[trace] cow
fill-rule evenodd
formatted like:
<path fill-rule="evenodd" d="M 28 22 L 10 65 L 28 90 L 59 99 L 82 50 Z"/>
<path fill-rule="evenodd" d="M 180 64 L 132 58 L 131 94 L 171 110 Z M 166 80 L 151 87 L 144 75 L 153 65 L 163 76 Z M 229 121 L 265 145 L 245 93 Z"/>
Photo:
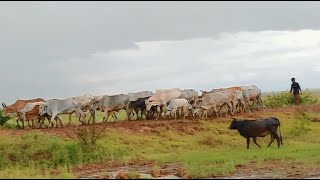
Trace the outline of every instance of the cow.
<path fill-rule="evenodd" d="M 84 117 L 83 116 L 84 121 L 86 118 L 86 114 L 90 113 L 90 119 L 88 121 L 89 124 L 91 120 L 94 120 L 95 122 L 95 112 L 93 104 L 95 99 L 94 95 L 86 94 L 81 96 L 75 97 L 72 98 L 77 101 L 81 106 L 81 110 L 85 113 L 81 113 Z M 86 122 L 81 122 L 84 123 Z"/>
<path fill-rule="evenodd" d="M 44 103 L 28 103 L 24 109 L 22 111 L 18 112 L 18 116 L 23 120 L 27 120 L 28 122 L 29 127 L 34 128 L 35 120 L 39 124 L 39 128 L 41 128 L 44 123 L 45 118 L 47 118 L 49 121 L 51 117 L 47 114 L 45 114 L 42 116 L 39 115 L 39 106 Z M 31 127 L 29 121 L 32 121 L 32 125 Z M 50 125 L 50 120 L 49 123 Z M 27 109 L 29 110 L 26 110 Z"/>
<path fill-rule="evenodd" d="M 216 92 L 223 92 L 227 94 L 232 101 L 232 108 L 234 112 L 240 112 L 244 111 L 244 110 L 247 106 L 245 102 L 245 100 L 242 92 L 243 90 L 239 87 L 235 86 L 237 87 L 220 88 L 218 89 L 212 89 L 212 90 L 208 92 L 206 91 L 202 91 L 201 89 L 202 95 L 202 96 L 209 93 Z"/>
<path fill-rule="evenodd" d="M 177 88 L 172 88 L 174 89 L 168 89 L 166 90 L 162 89 L 158 89 L 151 97 L 146 100 L 146 103 L 147 111 L 150 111 L 151 107 L 154 106 L 159 106 L 160 108 L 160 112 L 158 112 L 158 115 L 156 119 L 157 121 L 161 115 L 163 111 L 164 108 L 165 110 L 168 102 L 172 99 L 176 99 L 180 97 L 182 93 L 182 91 L 181 90 Z"/>
<path fill-rule="evenodd" d="M 222 117 L 221 112 L 222 107 L 226 105 L 228 106 L 229 110 L 230 111 L 226 112 L 226 117 L 228 112 L 233 116 L 234 114 L 232 110 L 232 99 L 229 98 L 225 93 L 221 92 L 216 92 L 212 93 L 209 93 L 205 94 L 200 98 L 197 101 L 193 107 L 196 108 L 194 109 L 200 108 L 203 110 L 202 117 L 203 119 L 205 115 L 207 120 L 208 115 L 207 115 L 209 110 L 213 109 L 216 113 L 216 117 L 218 118 L 218 114 L 221 118 Z"/>
<path fill-rule="evenodd" d="M 118 94 L 116 95 L 111 95 L 113 96 L 105 95 L 104 95 L 102 99 L 98 102 L 95 102 L 95 108 L 98 108 L 105 113 L 105 115 L 103 119 L 103 122 L 108 120 L 110 113 L 113 113 L 122 109 L 126 109 L 124 110 L 126 111 L 128 120 L 130 120 L 129 100 L 128 95 L 127 94 Z M 115 124 L 115 120 L 114 118 L 114 122 Z M 115 115 L 114 113 L 113 115 Z"/>
<path fill-rule="evenodd" d="M 202 113 L 202 109 L 200 108 L 193 108 L 193 106 L 190 110 L 192 114 L 193 119 L 194 118 L 198 116 L 198 118 L 201 118 Z"/>
<path fill-rule="evenodd" d="M 78 117 L 80 122 L 81 112 L 82 114 L 81 104 L 74 99 L 72 98 L 69 98 L 65 99 L 60 99 L 62 100 L 56 99 L 48 100 L 43 104 L 39 105 L 39 115 L 42 116 L 47 113 L 50 117 L 51 115 L 51 121 L 56 120 L 56 127 L 58 127 L 58 125 L 57 118 L 59 121 L 61 126 L 63 126 L 63 124 L 61 120 L 58 116 L 58 115 L 65 114 L 69 114 L 69 121 L 68 126 L 72 125 L 71 124 L 71 116 L 74 112 L 77 120 L 78 119 Z M 78 125 L 78 121 L 76 121 L 76 128 Z"/>
<path fill-rule="evenodd" d="M 152 105 L 149 111 L 146 111 L 146 119 L 156 118 L 154 117 L 156 116 L 157 117 L 159 112 L 161 111 L 158 111 L 158 107 L 159 109 L 160 107 L 156 105 L 153 106 Z"/>
<path fill-rule="evenodd" d="M 142 119 L 142 117 L 143 113 L 146 117 L 147 116 L 146 111 L 146 107 L 145 100 L 149 98 L 150 97 L 142 97 L 144 98 L 139 98 L 135 101 L 130 101 L 129 106 L 130 112 L 131 110 L 132 115 L 134 115 L 134 111 L 137 115 L 137 119 L 138 119 Z M 141 114 L 140 118 L 139 118 L 139 114 L 138 113 L 140 109 L 141 113 Z"/>
<path fill-rule="evenodd" d="M 35 110 L 33 110 L 35 106 L 46 103 L 44 102 L 38 102 L 30 103 L 30 102 L 26 104 L 25 107 L 20 110 L 19 110 L 17 114 L 20 120 L 20 121 L 25 122 L 23 121 L 28 121 L 28 126 L 31 127 L 29 121 L 31 120 L 33 125 L 34 120 L 35 120 L 34 116 L 38 116 L 40 119 L 39 112 L 35 113 Z M 22 128 L 23 129 L 24 127 L 24 123 Z M 25 115 L 28 113 L 28 115 L 29 116 Z M 27 118 L 29 117 L 33 117 L 31 118 Z M 32 112 L 30 112 L 31 110 Z M 27 112 L 29 112 L 31 113 L 29 113 Z"/>
<path fill-rule="evenodd" d="M 181 109 L 182 110 L 183 118 L 184 120 L 187 115 L 188 117 L 188 112 L 191 105 L 190 105 L 186 99 L 180 98 L 178 99 L 171 99 L 168 106 L 167 105 L 166 112 L 166 116 L 171 115 L 172 118 L 176 119 L 177 115 L 177 111 Z"/>
<path fill-rule="evenodd" d="M 196 90 L 192 89 L 185 89 L 183 90 L 182 91 L 182 92 L 179 98 L 183 98 L 187 100 L 190 104 L 192 104 L 197 100 L 198 96 L 198 92 Z"/>
<path fill-rule="evenodd" d="M 153 92 L 149 91 L 140 91 L 142 92 L 129 93 L 127 94 L 130 102 L 132 102 L 136 101 L 140 98 L 142 98 L 151 97 L 153 94 Z"/>
<path fill-rule="evenodd" d="M 29 102 L 44 102 L 45 100 L 41 98 L 37 98 L 33 99 L 25 100 L 20 99 L 15 102 L 14 104 L 7 106 L 4 102 L 2 103 L 3 109 L 3 117 L 7 117 L 11 115 L 17 115 L 18 111 L 25 107 L 25 105 Z M 20 129 L 21 127 L 18 122 L 20 119 L 21 118 L 17 118 L 16 121 L 18 128 Z M 24 123 L 22 120 L 22 125 L 24 128 Z"/>
<path fill-rule="evenodd" d="M 247 104 L 250 109 L 250 113 L 252 111 L 252 107 L 256 102 L 258 105 L 258 110 L 261 110 L 262 108 L 262 95 L 261 91 L 258 87 L 254 85 L 249 85 L 251 86 L 240 86 L 240 87 L 242 90 L 244 98 Z M 253 101 L 252 105 L 250 105 L 250 101 Z"/>
<path fill-rule="evenodd" d="M 278 144 L 278 148 L 280 147 L 280 143 L 283 147 L 281 132 L 280 127 L 280 122 L 278 118 L 274 117 L 269 117 L 269 118 L 253 120 L 248 120 L 244 119 L 242 120 L 233 118 L 233 120 L 230 125 L 229 129 L 236 130 L 240 133 L 240 135 L 246 138 L 247 140 L 247 149 L 249 149 L 250 139 L 251 138 L 253 138 L 254 143 L 260 148 L 261 148 L 259 144 L 256 142 L 256 138 L 259 137 L 264 137 L 270 134 L 271 138 L 271 140 L 269 144 L 268 143 L 268 148 L 273 143 L 274 139 L 276 139 Z M 279 126 L 279 129 L 280 137 L 277 133 L 278 128 Z"/>

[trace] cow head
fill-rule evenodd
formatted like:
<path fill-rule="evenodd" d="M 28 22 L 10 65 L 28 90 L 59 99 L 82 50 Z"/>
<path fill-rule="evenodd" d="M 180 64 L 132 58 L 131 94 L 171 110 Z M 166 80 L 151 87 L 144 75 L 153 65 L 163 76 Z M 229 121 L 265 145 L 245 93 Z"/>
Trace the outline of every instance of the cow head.
<path fill-rule="evenodd" d="M 16 112 L 15 111 L 9 107 L 3 102 L 2 103 L 3 108 L 2 111 L 2 115 L 3 117 L 7 117 L 12 114 Z"/>
<path fill-rule="evenodd" d="M 149 101 L 149 97 L 148 99 L 145 99 L 146 110 L 149 111 L 150 111 L 151 107 L 153 106 L 151 102 Z"/>
<path fill-rule="evenodd" d="M 239 128 L 239 124 L 237 119 L 233 118 L 232 117 L 233 120 L 230 125 L 229 129 L 238 129 Z"/>
<path fill-rule="evenodd" d="M 39 107 L 39 115 L 42 116 L 46 114 L 48 114 L 48 106 L 44 104 L 40 104 Z"/>

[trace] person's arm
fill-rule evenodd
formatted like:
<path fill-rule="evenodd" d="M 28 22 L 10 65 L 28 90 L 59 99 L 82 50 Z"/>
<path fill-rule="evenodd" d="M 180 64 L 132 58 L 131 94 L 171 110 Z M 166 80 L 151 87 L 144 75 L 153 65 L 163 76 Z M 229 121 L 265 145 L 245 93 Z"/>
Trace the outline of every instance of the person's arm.
<path fill-rule="evenodd" d="M 291 88 L 290 93 L 292 93 L 293 88 L 293 84 L 291 84 Z"/>
<path fill-rule="evenodd" d="M 300 89 L 300 93 L 302 93 L 302 91 L 300 87 L 299 83 L 297 84 L 298 86 L 299 91 Z"/>

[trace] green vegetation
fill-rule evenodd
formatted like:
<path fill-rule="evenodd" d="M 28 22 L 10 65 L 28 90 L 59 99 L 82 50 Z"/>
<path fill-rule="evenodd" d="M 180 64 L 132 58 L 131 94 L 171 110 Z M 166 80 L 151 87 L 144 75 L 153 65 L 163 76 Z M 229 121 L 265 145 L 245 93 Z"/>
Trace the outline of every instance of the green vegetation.
<path fill-rule="evenodd" d="M 183 131 L 173 128 L 168 123 L 167 127 L 161 126 L 154 128 L 157 133 L 148 133 L 130 132 L 114 129 L 109 129 L 93 147 L 89 149 L 80 141 L 66 140 L 57 137 L 35 132 L 26 135 L 0 138 L 0 177 L 10 177 L 14 178 L 21 177 L 53 178 L 60 177 L 73 178 L 71 170 L 74 166 L 87 163 L 103 161 L 110 161 L 115 160 L 126 162 L 137 159 L 144 160 L 155 160 L 160 165 L 167 162 L 177 162 L 183 164 L 191 176 L 199 178 L 220 174 L 227 174 L 235 171 L 238 164 L 245 164 L 251 162 L 255 162 L 258 164 L 266 160 L 278 160 L 285 163 L 294 162 L 301 162 L 307 165 L 311 165 L 320 161 L 318 154 L 320 150 L 320 138 L 318 135 L 320 128 L 319 123 L 312 120 L 319 113 L 310 111 L 305 113 L 301 112 L 288 114 L 265 112 L 263 117 L 274 116 L 280 118 L 284 146 L 278 149 L 275 142 L 270 149 L 266 147 L 270 139 L 268 135 L 266 138 L 258 138 L 258 143 L 263 147 L 259 149 L 252 143 L 249 150 L 246 150 L 245 139 L 239 135 L 237 131 L 228 130 L 229 123 L 224 122 L 220 123 L 213 121 L 200 121 L 200 130 L 196 131 L 191 128 Z M 135 173 L 131 173 L 132 177 L 136 177 Z M 303 124 L 297 124 L 300 120 Z M 193 136 L 188 132 L 193 132 Z"/>
<path fill-rule="evenodd" d="M 263 104 L 267 107 L 281 107 L 295 104 L 295 101 L 293 95 L 288 92 L 284 91 L 286 92 L 275 93 L 269 94 L 264 97 L 263 98 Z M 307 90 L 302 93 L 301 98 L 302 104 L 313 104 L 318 102 L 320 100 L 316 97 L 312 95 L 314 94 L 312 93 Z"/>
<path fill-rule="evenodd" d="M 8 117 L 3 117 L 2 114 L 2 110 L 0 110 L 0 126 L 4 127 L 3 126 L 7 123 L 6 122 L 10 120 L 10 118 Z"/>
<path fill-rule="evenodd" d="M 266 147 L 271 137 L 258 138 L 258 143 L 262 146 L 261 150 L 251 142 L 249 151 L 246 147 L 246 140 L 235 131 L 228 129 L 230 122 L 210 120 L 206 121 L 200 120 L 196 128 L 186 125 L 181 128 L 176 128 L 169 122 L 154 126 L 150 132 L 144 132 L 120 129 L 109 129 L 95 140 L 91 140 L 98 135 L 92 135 L 90 129 L 80 129 L 76 134 L 79 139 L 69 140 L 35 131 L 19 136 L 0 136 L 0 178 L 75 178 L 72 172 L 73 167 L 89 163 L 105 161 L 119 161 L 127 163 L 131 160 L 154 160 L 158 163 L 152 168 L 156 170 L 164 163 L 179 163 L 183 165 L 191 177 L 198 178 L 203 178 L 231 173 L 236 171 L 236 166 L 240 164 L 254 163 L 258 165 L 267 160 L 276 160 L 285 163 L 303 163 L 305 167 L 312 166 L 320 162 L 318 154 L 320 150 L 320 138 L 319 134 L 320 128 L 320 112 L 315 108 L 308 108 L 302 106 L 299 111 L 277 112 L 268 111 L 257 113 L 262 117 L 276 116 L 280 119 L 284 146 L 278 149 L 275 142 L 270 148 Z M 289 96 L 284 93 L 275 98 L 265 97 L 270 106 L 290 105 L 290 103 L 283 103 L 289 100 Z M 315 102 L 314 93 L 304 91 L 304 104 L 311 104 Z M 121 120 L 125 119 L 125 113 L 119 112 L 117 117 Z M 137 172 L 130 172 L 129 177 L 138 178 Z M 98 112 L 97 122 L 101 122 L 103 114 Z M 4 126 L 13 125 L 14 121 L 8 121 Z M 64 123 L 68 122 L 68 116 L 64 116 Z"/>

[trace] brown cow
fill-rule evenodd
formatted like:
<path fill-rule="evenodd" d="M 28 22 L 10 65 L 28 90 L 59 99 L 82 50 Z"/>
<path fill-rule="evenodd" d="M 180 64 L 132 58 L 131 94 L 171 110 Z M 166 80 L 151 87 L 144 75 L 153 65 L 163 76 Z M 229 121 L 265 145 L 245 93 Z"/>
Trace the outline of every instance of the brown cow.
<path fill-rule="evenodd" d="M 40 125 L 39 128 L 41 128 L 44 123 L 45 118 L 47 118 L 49 120 L 52 118 L 49 115 L 45 114 L 44 116 L 40 116 L 39 113 L 39 105 L 35 105 L 32 110 L 29 111 L 24 114 L 23 114 L 19 112 L 18 111 L 18 116 L 21 121 L 25 121 L 24 120 L 28 121 L 28 126 L 32 128 L 34 128 L 35 121 Z M 30 125 L 30 120 L 32 123 L 31 127 Z M 40 122 L 41 124 L 39 124 Z M 23 126 L 22 128 L 24 128 Z M 50 124 L 50 121 L 49 122 Z"/>
<path fill-rule="evenodd" d="M 12 114 L 13 114 L 17 115 L 19 110 L 20 110 L 25 107 L 25 105 L 29 102 L 44 102 L 46 101 L 40 98 L 35 98 L 37 99 L 21 100 L 22 99 L 17 100 L 14 104 L 8 106 L 4 103 L 2 103 L 3 109 L 3 117 L 6 117 Z M 16 120 L 18 128 L 20 128 L 20 126 L 18 122 L 20 119 L 21 118 L 17 118 Z M 22 124 L 24 127 L 24 123 L 22 120 Z"/>

